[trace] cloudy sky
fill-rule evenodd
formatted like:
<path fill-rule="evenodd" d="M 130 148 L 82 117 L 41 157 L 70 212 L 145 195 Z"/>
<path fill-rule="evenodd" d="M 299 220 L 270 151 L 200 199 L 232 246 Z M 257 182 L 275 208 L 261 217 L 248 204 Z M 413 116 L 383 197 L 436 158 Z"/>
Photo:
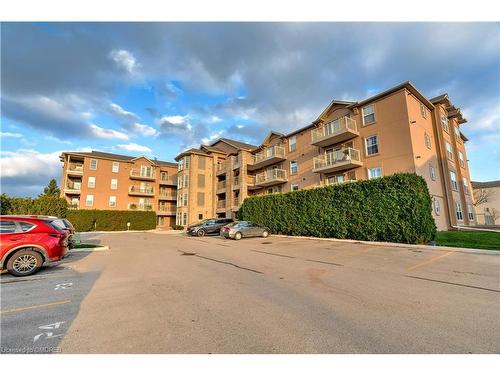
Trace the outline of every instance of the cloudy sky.
<path fill-rule="evenodd" d="M 500 24 L 476 23 L 392 23 L 36 23 L 2 23 L 1 28 L 1 166 L 2 190 L 12 195 L 37 195 L 52 176 L 60 179 L 61 167 L 58 157 L 62 150 L 96 150 L 134 155 L 143 154 L 163 160 L 172 160 L 183 148 L 209 142 L 221 136 L 259 144 L 270 129 L 286 132 L 309 124 L 332 99 L 359 100 L 410 79 L 428 98 L 446 92 L 470 121 L 461 128 L 469 139 L 468 154 L 473 180 L 500 179 Z"/>

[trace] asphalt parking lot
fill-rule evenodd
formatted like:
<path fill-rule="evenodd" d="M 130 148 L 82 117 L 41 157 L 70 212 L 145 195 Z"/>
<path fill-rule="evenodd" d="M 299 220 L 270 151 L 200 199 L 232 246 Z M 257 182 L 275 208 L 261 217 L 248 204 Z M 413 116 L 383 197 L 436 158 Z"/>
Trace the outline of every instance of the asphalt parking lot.
<path fill-rule="evenodd" d="M 110 245 L 111 251 L 74 254 L 59 265 L 48 268 L 24 281 L 3 274 L 1 280 L 1 344 L 3 352 L 14 352 L 20 348 L 68 353 L 500 353 L 500 255 L 374 246 L 370 245 L 275 237 L 246 239 L 235 241 L 214 237 L 199 238 L 159 232 L 153 233 L 82 234 L 82 240 Z"/>

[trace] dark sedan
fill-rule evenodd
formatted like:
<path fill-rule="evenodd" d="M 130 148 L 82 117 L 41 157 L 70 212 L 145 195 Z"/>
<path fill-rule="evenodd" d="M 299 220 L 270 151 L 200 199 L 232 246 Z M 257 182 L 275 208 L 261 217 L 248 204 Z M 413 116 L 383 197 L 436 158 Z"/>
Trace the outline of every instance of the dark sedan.
<path fill-rule="evenodd" d="M 204 236 L 207 234 L 219 234 L 221 229 L 223 226 L 233 222 L 233 219 L 227 218 L 216 218 L 212 219 L 208 219 L 200 222 L 196 224 L 192 225 L 187 228 L 187 234 L 195 236 Z"/>
<path fill-rule="evenodd" d="M 269 236 L 270 232 L 269 228 L 249 221 L 239 221 L 227 225 L 223 227 L 221 231 L 221 235 L 226 238 L 231 238 L 237 240 L 239 240 L 244 237 L 263 237 L 265 238 Z"/>

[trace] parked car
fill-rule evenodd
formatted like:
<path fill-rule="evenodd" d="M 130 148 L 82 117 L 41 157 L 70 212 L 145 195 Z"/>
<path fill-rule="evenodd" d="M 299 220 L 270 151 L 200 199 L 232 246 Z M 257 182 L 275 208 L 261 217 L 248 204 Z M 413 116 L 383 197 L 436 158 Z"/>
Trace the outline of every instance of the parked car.
<path fill-rule="evenodd" d="M 227 225 L 223 227 L 221 231 L 221 235 L 226 238 L 231 238 L 237 240 L 239 240 L 244 237 L 256 237 L 260 236 L 265 238 L 269 236 L 270 232 L 269 228 L 260 225 L 253 222 L 247 221 L 239 221 Z"/>
<path fill-rule="evenodd" d="M 61 218 L 56 218 L 52 223 L 58 226 L 62 229 L 68 232 L 68 245 L 69 249 L 72 249 L 76 243 L 76 239 L 75 234 L 76 232 L 74 227 L 70 221 L 64 218 L 60 219 Z"/>
<path fill-rule="evenodd" d="M 60 260 L 67 255 L 68 249 L 68 232 L 62 229 L 54 222 L 56 219 L 44 216 L 21 216 L 8 215 L 4 216 L 0 216 L 0 269 L 7 269 L 9 273 L 15 276 L 28 276 L 38 271 L 43 264 Z"/>
<path fill-rule="evenodd" d="M 214 218 L 210 219 L 206 219 L 196 224 L 192 225 L 187 228 L 187 232 L 189 235 L 204 236 L 207 234 L 220 234 L 220 231 L 223 226 L 233 222 L 233 219 L 227 218 Z"/>

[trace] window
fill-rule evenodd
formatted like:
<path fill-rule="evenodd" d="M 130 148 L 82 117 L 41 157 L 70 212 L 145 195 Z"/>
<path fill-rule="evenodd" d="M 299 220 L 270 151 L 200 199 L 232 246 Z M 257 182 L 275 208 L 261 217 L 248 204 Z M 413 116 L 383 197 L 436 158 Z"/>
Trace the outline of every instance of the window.
<path fill-rule="evenodd" d="M 95 159 L 91 159 L 90 162 L 90 169 L 92 170 L 96 170 L 97 168 L 97 160 Z"/>
<path fill-rule="evenodd" d="M 4 234 L 7 233 L 15 233 L 16 231 L 16 226 L 14 221 L 0 221 L 0 233 Z"/>
<path fill-rule="evenodd" d="M 366 151 L 367 156 L 376 154 L 379 152 L 378 143 L 378 139 L 376 135 L 375 135 L 365 139 Z"/>
<path fill-rule="evenodd" d="M 114 173 L 118 173 L 119 171 L 119 162 L 113 162 L 112 165 L 112 172 Z"/>
<path fill-rule="evenodd" d="M 88 187 L 91 188 L 95 188 L 95 177 L 88 177 Z"/>
<path fill-rule="evenodd" d="M 460 134 L 460 131 L 457 125 L 454 129 L 455 137 L 457 142 L 461 143 L 462 142 Z"/>
<path fill-rule="evenodd" d="M 297 191 L 299 190 L 299 186 L 298 183 L 292 183 L 291 186 L 291 191 Z"/>
<path fill-rule="evenodd" d="M 453 161 L 453 154 L 451 145 L 447 142 L 446 143 L 446 152 L 448 159 Z"/>
<path fill-rule="evenodd" d="M 198 157 L 198 168 L 202 170 L 205 170 L 206 166 L 206 161 L 205 157 Z"/>
<path fill-rule="evenodd" d="M 183 213 L 182 216 L 182 225 L 185 225 L 183 226 L 187 225 L 187 213 Z"/>
<path fill-rule="evenodd" d="M 454 171 L 450 171 L 450 176 L 452 188 L 454 190 L 458 190 L 457 180 L 456 177 L 456 173 Z"/>
<path fill-rule="evenodd" d="M 19 223 L 21 227 L 21 231 L 23 232 L 27 232 L 31 230 L 36 227 L 36 225 L 31 223 L 23 222 L 19 222 Z"/>
<path fill-rule="evenodd" d="M 462 152 L 459 151 L 458 156 L 459 154 L 459 162 L 460 166 L 465 168 L 465 162 L 464 157 L 462 153 Z"/>
<path fill-rule="evenodd" d="M 372 104 L 373 105 L 368 105 L 362 108 L 363 120 L 363 125 L 366 125 L 371 124 L 375 122 L 374 105 Z"/>
<path fill-rule="evenodd" d="M 327 185 L 337 184 L 339 183 L 343 183 L 344 181 L 344 176 L 342 175 L 334 175 L 336 176 L 331 176 L 327 178 Z"/>
<path fill-rule="evenodd" d="M 295 151 L 297 148 L 296 140 L 296 136 L 293 136 L 289 138 L 289 152 Z"/>
<path fill-rule="evenodd" d="M 182 176 L 182 186 L 184 187 L 188 187 L 189 178 L 190 177 L 186 174 Z"/>
<path fill-rule="evenodd" d="M 465 194 L 469 194 L 469 187 L 467 179 L 464 176 L 463 179 L 463 185 Z"/>
<path fill-rule="evenodd" d="M 88 207 L 92 207 L 94 202 L 94 196 L 92 195 L 87 195 L 86 200 L 86 206 Z"/>
<path fill-rule="evenodd" d="M 372 179 L 382 177 L 382 168 L 380 167 L 377 167 L 373 168 L 369 168 L 368 171 L 368 179 Z"/>
<path fill-rule="evenodd" d="M 424 138 L 425 144 L 428 149 L 431 149 L 432 146 L 431 139 L 430 135 L 426 132 L 425 131 Z"/>
<path fill-rule="evenodd" d="M 436 215 L 440 215 L 440 204 L 439 200 L 435 198 L 433 204 L 434 202 L 434 210 Z"/>
<path fill-rule="evenodd" d="M 472 205 L 469 204 L 467 209 L 468 213 L 468 218 L 470 221 L 474 221 L 474 211 Z"/>
<path fill-rule="evenodd" d="M 116 196 L 110 196 L 109 199 L 109 207 L 116 207 Z"/>
<path fill-rule="evenodd" d="M 176 203 L 177 207 L 181 207 L 182 205 L 182 195 L 183 194 L 179 193 L 178 192 L 177 199 Z"/>
<path fill-rule="evenodd" d="M 420 104 L 420 108 L 421 114 L 423 118 L 427 118 L 427 109 L 425 105 L 424 104 Z"/>
<path fill-rule="evenodd" d="M 199 221 L 203 220 L 203 214 L 201 213 L 199 214 L 198 215 L 198 220 L 201 220 Z"/>
<path fill-rule="evenodd" d="M 197 184 L 198 188 L 204 188 L 205 186 L 205 175 L 203 174 L 198 174 L 197 179 Z"/>
<path fill-rule="evenodd" d="M 298 170 L 298 162 L 296 160 L 292 160 L 291 162 L 290 160 L 290 174 L 292 175 L 297 174 Z"/>
<path fill-rule="evenodd" d="M 117 189 L 118 181 L 117 179 L 111 179 L 111 184 L 110 188 L 114 190 L 116 190 Z"/>
<path fill-rule="evenodd" d="M 441 120 L 442 126 L 445 131 L 449 133 L 449 124 L 447 116 L 443 114 L 441 114 Z"/>
<path fill-rule="evenodd" d="M 436 172 L 435 167 L 431 164 L 429 164 L 429 170 L 431 179 L 434 181 L 436 180 Z"/>
<path fill-rule="evenodd" d="M 455 202 L 456 215 L 457 219 L 457 220 L 462 221 L 463 219 L 463 215 L 462 206 L 460 202 Z"/>
<path fill-rule="evenodd" d="M 183 193 L 182 198 L 182 206 L 187 206 L 188 204 L 188 193 Z"/>
<path fill-rule="evenodd" d="M 198 192 L 197 195 L 197 205 L 200 206 L 204 206 L 205 202 L 205 193 L 203 192 Z"/>
<path fill-rule="evenodd" d="M 190 165 L 190 158 L 189 156 L 185 156 L 184 159 L 184 165 L 186 169 L 188 169 Z"/>

